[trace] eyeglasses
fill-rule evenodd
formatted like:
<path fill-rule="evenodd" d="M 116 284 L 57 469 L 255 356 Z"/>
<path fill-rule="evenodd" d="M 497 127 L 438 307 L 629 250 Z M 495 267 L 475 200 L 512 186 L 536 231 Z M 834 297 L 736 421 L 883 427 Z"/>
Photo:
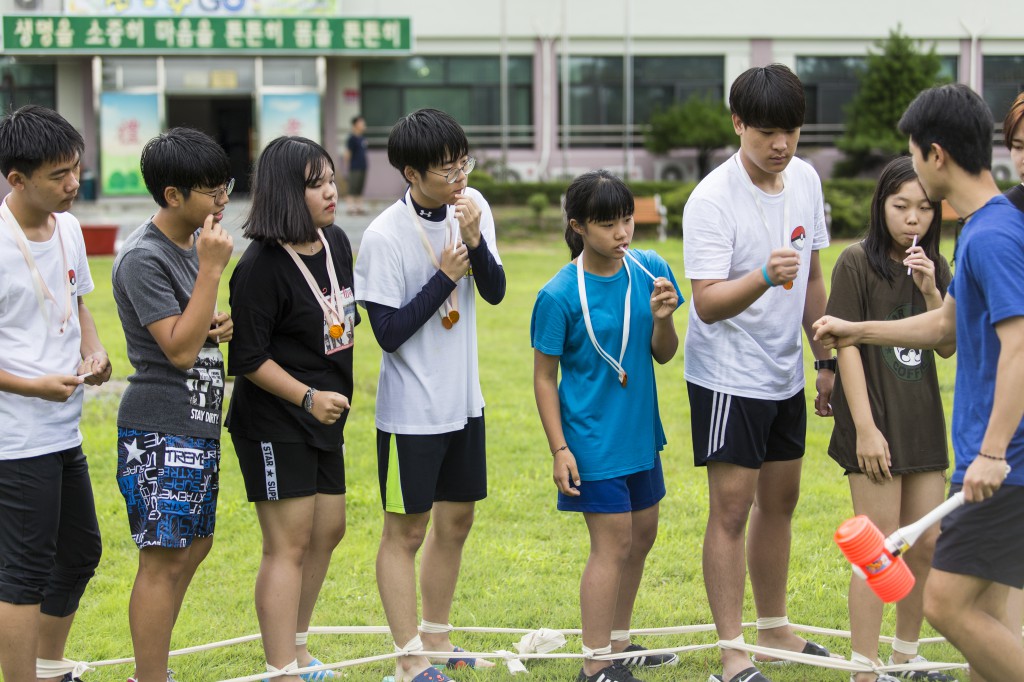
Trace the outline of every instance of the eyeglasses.
<path fill-rule="evenodd" d="M 227 198 L 232 192 L 235 186 L 235 179 L 231 177 L 224 186 L 212 191 L 205 191 L 193 188 L 191 191 L 199 193 L 210 197 L 216 200 L 222 197 Z"/>
<path fill-rule="evenodd" d="M 466 161 L 460 166 L 455 166 L 446 173 L 435 171 L 428 169 L 428 172 L 445 177 L 447 184 L 454 184 L 458 181 L 460 173 L 464 173 L 468 176 L 474 169 L 476 164 L 476 159 L 473 157 L 468 157 Z"/>

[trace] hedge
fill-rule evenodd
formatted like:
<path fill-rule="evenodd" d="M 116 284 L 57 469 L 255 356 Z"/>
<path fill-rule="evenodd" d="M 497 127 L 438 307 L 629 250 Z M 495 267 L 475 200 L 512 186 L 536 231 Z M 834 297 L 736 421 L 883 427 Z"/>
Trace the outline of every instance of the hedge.
<path fill-rule="evenodd" d="M 870 179 L 844 179 L 828 179 L 822 182 L 824 198 L 830 209 L 830 231 L 832 236 L 838 238 L 851 238 L 863 235 L 868 225 L 871 199 L 877 181 Z M 528 183 L 499 183 L 485 173 L 474 173 L 472 185 L 484 194 L 490 203 L 497 205 L 526 205 L 533 194 L 544 194 L 552 205 L 559 206 L 561 198 L 568 186 L 568 181 Z M 666 208 L 670 234 L 677 234 L 682 221 L 683 207 L 697 184 L 692 182 L 648 181 L 632 181 L 627 183 L 636 196 L 650 196 L 656 193 L 661 195 L 663 204 Z M 1006 189 L 1016 183 L 1001 182 L 999 187 Z"/>

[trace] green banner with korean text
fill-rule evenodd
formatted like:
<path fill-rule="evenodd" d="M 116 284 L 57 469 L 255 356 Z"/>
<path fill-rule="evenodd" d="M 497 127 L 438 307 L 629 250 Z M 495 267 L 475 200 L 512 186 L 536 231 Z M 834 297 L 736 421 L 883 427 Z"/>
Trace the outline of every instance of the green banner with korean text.
<path fill-rule="evenodd" d="M 123 16 L 91 17 L 73 16 L 3 16 L 3 52 L 10 54 L 194 54 L 241 53 L 288 54 L 409 53 L 412 49 L 411 19 L 407 17 L 251 17 L 195 16 L 183 17 Z"/>

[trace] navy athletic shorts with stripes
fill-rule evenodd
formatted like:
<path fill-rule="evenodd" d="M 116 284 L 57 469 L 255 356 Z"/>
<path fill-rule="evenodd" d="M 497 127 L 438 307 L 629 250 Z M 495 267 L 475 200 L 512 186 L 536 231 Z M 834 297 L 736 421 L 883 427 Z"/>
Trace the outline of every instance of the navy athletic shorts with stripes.
<path fill-rule="evenodd" d="M 741 397 L 711 390 L 687 381 L 687 386 L 691 411 L 691 426 L 695 466 L 705 466 L 710 462 L 729 463 L 758 470 L 765 462 L 794 460 L 804 456 L 807 414 L 804 390 L 784 400 L 769 400 Z"/>

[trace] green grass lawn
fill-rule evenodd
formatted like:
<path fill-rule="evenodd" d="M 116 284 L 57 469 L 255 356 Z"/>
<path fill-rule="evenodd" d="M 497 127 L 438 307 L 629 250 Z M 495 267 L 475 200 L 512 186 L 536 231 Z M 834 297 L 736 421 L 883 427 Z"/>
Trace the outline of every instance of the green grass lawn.
<path fill-rule="evenodd" d="M 533 399 L 529 319 L 536 292 L 569 257 L 559 233 L 547 239 L 499 244 L 508 279 L 507 298 L 496 308 L 480 302 L 478 327 L 482 384 L 487 404 L 490 494 L 478 507 L 475 527 L 468 542 L 451 622 L 464 627 L 578 628 L 578 581 L 589 547 L 582 517 L 557 512 L 548 451 Z M 707 504 L 706 473 L 693 467 L 681 348 L 674 361 L 658 369 L 660 404 L 669 442 L 663 456 L 668 493 L 662 504 L 660 537 L 649 559 L 634 618 L 634 628 L 679 626 L 711 622 L 700 568 Z M 336 551 L 314 618 L 314 625 L 383 625 L 385 621 L 375 585 L 374 562 L 382 520 L 376 476 L 374 400 L 380 351 L 366 323 L 357 329 L 355 394 L 347 429 L 348 534 Z M 90 389 L 82 426 L 90 460 L 105 551 L 101 565 L 83 600 L 66 653 L 77 660 L 101 660 L 132 655 L 126 608 L 138 559 L 115 480 L 117 391 Z M 847 630 L 846 595 L 850 571 L 831 538 L 836 527 L 853 513 L 842 471 L 826 454 L 832 421 L 815 417 L 811 408 L 801 501 L 796 513 L 789 585 L 789 614 L 792 622 Z M 246 500 L 236 459 L 225 431 L 217 531 L 213 551 L 193 581 L 171 643 L 179 648 L 258 632 L 252 589 L 260 557 L 260 535 L 254 510 Z M 171 659 L 179 680 L 218 680 L 258 673 L 264 668 L 259 642 Z M 130 373 L 109 282 L 111 259 L 91 260 L 96 290 L 86 298 L 114 364 L 114 378 L 122 380 Z M 313 636 L 310 649 L 323 661 L 336 661 L 391 652 L 393 643 L 386 634 Z M 709 673 L 720 671 L 715 650 L 683 654 L 679 667 L 643 673 L 644 680 L 706 680 Z M 577 660 L 527 662 L 531 680 L 573 680 L 580 665 Z M 776 682 L 847 679 L 843 672 L 789 665 L 769 672 Z M 468 650 L 512 650 L 518 635 L 473 634 L 460 635 L 456 641 Z M 690 298 L 683 274 L 681 241 L 636 243 L 638 248 L 656 248 L 671 264 Z M 715 641 L 714 634 L 639 637 L 648 646 L 678 646 Z M 393 668 L 388 662 L 348 669 L 348 680 L 379 680 Z M 133 667 L 125 664 L 99 669 L 87 677 L 94 682 L 126 679 Z M 455 673 L 458 680 L 503 680 L 511 677 L 506 668 Z M 938 359 L 940 381 L 949 408 L 955 362 Z M 933 660 L 962 661 L 949 645 L 924 645 L 922 653 Z M 843 655 L 849 655 L 848 640 L 814 637 Z M 844 243 L 822 252 L 827 275 Z M 685 333 L 686 309 L 676 314 L 677 331 Z M 579 638 L 571 636 L 564 652 L 579 652 Z M 892 634 L 893 612 L 888 608 L 883 633 Z M 227 275 L 221 289 L 221 310 L 227 310 Z M 748 587 L 745 617 L 755 618 Z"/>

